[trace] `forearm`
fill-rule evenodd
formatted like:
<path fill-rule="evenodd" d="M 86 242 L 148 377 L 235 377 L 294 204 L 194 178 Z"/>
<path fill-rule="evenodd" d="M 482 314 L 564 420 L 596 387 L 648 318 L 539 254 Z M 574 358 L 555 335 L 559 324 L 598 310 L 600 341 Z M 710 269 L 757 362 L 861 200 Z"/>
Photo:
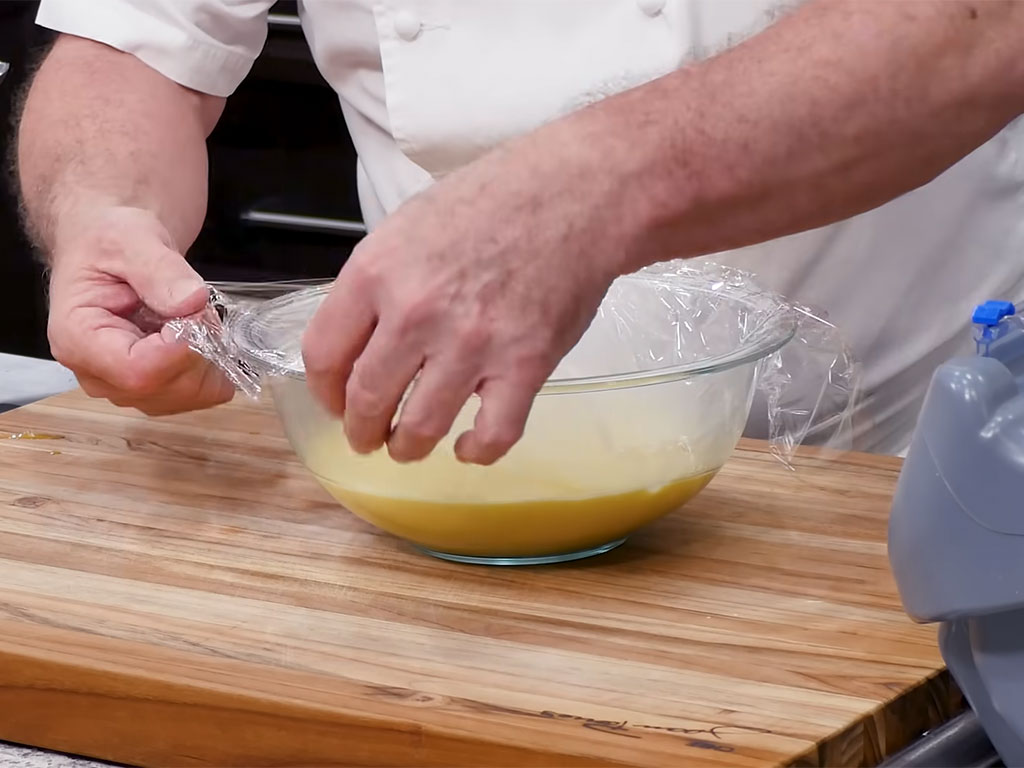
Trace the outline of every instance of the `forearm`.
<path fill-rule="evenodd" d="M 180 87 L 132 56 L 95 42 L 66 36 L 60 38 L 42 65 L 30 89 L 18 133 L 18 172 L 29 229 L 38 246 L 49 255 L 104 207 L 129 206 L 149 210 L 159 218 L 173 241 L 171 245 L 183 253 L 196 237 L 205 215 L 207 191 L 207 161 L 205 140 L 220 115 L 224 101 Z"/>
<path fill-rule="evenodd" d="M 606 219 L 617 221 L 625 260 L 620 271 L 628 271 L 658 260 L 718 252 L 820 226 L 866 211 L 925 183 L 989 139 L 1024 109 L 1024 2 L 944 0 L 815 0 L 763 33 L 717 57 L 615 97 L 550 127 L 572 138 L 581 173 L 607 180 L 589 184 Z"/>

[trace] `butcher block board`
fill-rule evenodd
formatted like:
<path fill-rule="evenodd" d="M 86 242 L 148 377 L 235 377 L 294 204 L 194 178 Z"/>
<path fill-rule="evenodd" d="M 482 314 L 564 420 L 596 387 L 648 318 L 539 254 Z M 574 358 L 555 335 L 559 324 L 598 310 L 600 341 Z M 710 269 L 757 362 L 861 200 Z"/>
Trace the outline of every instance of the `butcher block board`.
<path fill-rule="evenodd" d="M 896 459 L 851 455 L 830 459 L 806 455 L 790 472 L 757 443 L 744 443 L 704 494 L 607 556 L 556 567 L 503 569 L 451 564 L 428 558 L 355 518 L 331 501 L 294 458 L 270 409 L 242 402 L 205 413 L 154 421 L 72 393 L 0 416 L 0 544 L 0 739 L 146 766 L 655 766 L 872 765 L 962 706 L 937 653 L 934 629 L 911 624 L 901 609 L 886 563 L 886 516 L 900 465 Z"/>

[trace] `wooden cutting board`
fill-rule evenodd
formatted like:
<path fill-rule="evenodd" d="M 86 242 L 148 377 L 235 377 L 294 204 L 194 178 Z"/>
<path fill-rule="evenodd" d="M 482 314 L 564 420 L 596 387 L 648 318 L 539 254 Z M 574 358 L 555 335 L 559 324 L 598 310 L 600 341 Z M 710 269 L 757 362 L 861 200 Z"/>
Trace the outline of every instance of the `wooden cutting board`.
<path fill-rule="evenodd" d="M 0 416 L 0 433 L 34 433 L 0 443 L 0 739 L 146 766 L 639 766 L 870 765 L 962 706 L 937 653 L 933 628 L 912 625 L 901 610 L 886 561 L 886 516 L 900 463 L 893 459 L 848 454 L 833 462 L 805 456 L 794 473 L 780 466 L 760 444 L 745 443 L 704 494 L 609 556 L 558 567 L 509 569 L 462 566 L 428 559 L 358 520 L 333 503 L 296 462 L 270 410 L 243 403 L 180 418 L 151 420 L 72 394 Z"/>

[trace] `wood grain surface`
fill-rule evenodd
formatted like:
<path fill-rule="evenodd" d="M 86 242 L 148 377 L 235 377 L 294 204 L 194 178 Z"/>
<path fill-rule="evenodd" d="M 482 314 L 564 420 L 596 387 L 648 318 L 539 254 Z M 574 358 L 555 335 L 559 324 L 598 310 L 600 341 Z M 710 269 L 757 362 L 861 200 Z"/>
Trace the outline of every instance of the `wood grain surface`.
<path fill-rule="evenodd" d="M 0 416 L 0 443 L 0 739 L 146 766 L 655 766 L 872 765 L 963 705 L 943 669 L 932 628 L 912 625 L 901 610 L 885 557 L 886 518 L 899 460 L 853 454 L 830 460 L 805 455 L 794 473 L 782 467 L 758 444 L 746 442 L 703 494 L 608 556 L 558 567 L 505 569 L 454 565 L 427 558 L 354 518 L 330 500 L 295 460 L 270 410 L 244 403 L 183 417 L 153 421 L 73 393 Z"/>

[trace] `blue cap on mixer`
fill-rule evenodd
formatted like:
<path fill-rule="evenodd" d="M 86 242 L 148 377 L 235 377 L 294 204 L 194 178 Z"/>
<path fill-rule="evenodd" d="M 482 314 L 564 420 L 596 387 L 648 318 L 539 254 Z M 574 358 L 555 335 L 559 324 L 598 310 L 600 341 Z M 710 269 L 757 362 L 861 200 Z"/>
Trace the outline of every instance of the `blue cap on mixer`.
<path fill-rule="evenodd" d="M 983 325 L 991 327 L 999 324 L 1002 319 L 1015 314 L 1015 307 L 1013 303 L 1006 301 L 999 301 L 991 300 L 979 305 L 975 308 L 972 317 L 972 322 L 979 325 Z"/>
<path fill-rule="evenodd" d="M 992 343 L 1006 336 L 1009 329 L 1004 321 L 1008 317 L 1016 315 L 1016 308 L 1012 302 L 991 300 L 977 306 L 972 315 L 972 321 L 975 327 L 974 337 L 978 355 L 989 356 Z"/>

